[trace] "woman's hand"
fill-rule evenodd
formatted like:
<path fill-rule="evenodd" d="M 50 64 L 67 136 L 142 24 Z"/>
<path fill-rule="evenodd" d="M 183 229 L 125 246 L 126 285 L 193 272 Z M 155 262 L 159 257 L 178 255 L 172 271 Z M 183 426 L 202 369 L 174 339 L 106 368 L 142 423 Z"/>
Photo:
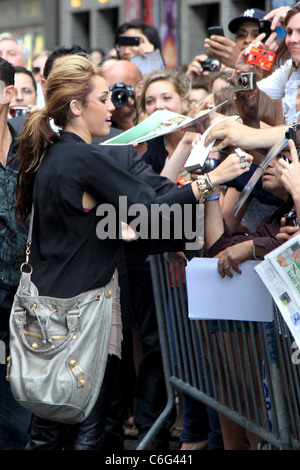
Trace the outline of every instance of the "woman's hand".
<path fill-rule="evenodd" d="M 208 59 L 208 56 L 204 54 L 199 54 L 201 55 L 197 55 L 189 65 L 186 72 L 186 77 L 191 80 L 194 81 L 200 78 L 202 74 L 206 74 L 202 67 L 202 62 L 203 62 Z"/>
<path fill-rule="evenodd" d="M 237 177 L 246 172 L 248 172 L 251 166 L 253 159 L 252 155 L 243 152 L 243 157 L 239 156 L 236 152 L 229 155 L 213 170 L 209 174 L 213 186 L 221 185 Z"/>
<path fill-rule="evenodd" d="M 243 72 L 254 72 L 258 74 L 258 78 L 261 78 L 263 75 L 263 70 L 259 66 L 255 66 L 247 62 L 247 59 L 250 53 L 252 47 L 256 47 L 261 48 L 268 51 L 274 52 L 278 49 L 278 44 L 276 40 L 276 34 L 274 31 L 265 42 L 266 43 L 262 43 L 262 40 L 266 37 L 265 33 L 261 33 L 252 43 L 241 52 L 236 61 L 235 66 L 236 72 L 240 73 Z"/>
<path fill-rule="evenodd" d="M 143 57 L 147 57 L 147 53 L 153 52 L 154 50 L 154 46 L 148 39 L 145 35 L 141 35 L 141 41 L 139 47 L 138 46 L 139 55 Z"/>
<path fill-rule="evenodd" d="M 266 20 L 272 20 L 271 23 L 271 29 L 275 31 L 276 26 L 283 27 L 283 22 L 285 18 L 286 14 L 291 8 L 291 6 L 282 6 L 272 10 L 266 15 L 265 15 L 263 19 Z"/>
<path fill-rule="evenodd" d="M 137 152 L 140 157 L 141 157 L 146 153 L 147 149 L 147 142 L 140 142 L 142 143 L 134 144 L 133 143 L 133 147 Z"/>

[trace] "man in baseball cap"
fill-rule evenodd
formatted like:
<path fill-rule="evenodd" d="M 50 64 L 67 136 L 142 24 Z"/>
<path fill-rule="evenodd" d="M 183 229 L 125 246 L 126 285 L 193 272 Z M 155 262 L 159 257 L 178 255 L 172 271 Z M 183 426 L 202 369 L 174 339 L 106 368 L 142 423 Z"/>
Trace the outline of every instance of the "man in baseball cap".
<path fill-rule="evenodd" d="M 240 16 L 235 18 L 229 23 L 228 28 L 230 32 L 231 32 L 237 35 L 235 41 L 240 50 L 244 50 L 253 40 L 255 40 L 259 33 L 259 21 L 268 13 L 262 10 L 254 8 L 245 10 Z"/>
<path fill-rule="evenodd" d="M 206 38 L 204 43 L 206 51 L 213 57 L 221 61 L 222 64 L 228 67 L 233 68 L 238 57 L 241 51 L 245 49 L 251 42 L 255 40 L 259 33 L 259 21 L 268 13 L 262 10 L 254 8 L 250 8 L 246 10 L 239 16 L 231 20 L 228 26 L 230 32 L 236 35 L 234 40 L 225 37 L 213 36 L 210 38 Z"/>
<path fill-rule="evenodd" d="M 252 22 L 256 25 L 258 25 L 258 22 L 263 19 L 267 12 L 259 9 L 254 8 L 250 8 L 250 9 L 245 10 L 242 14 L 235 18 L 231 20 L 228 26 L 229 31 L 233 33 L 236 33 L 241 25 L 245 22 Z"/>

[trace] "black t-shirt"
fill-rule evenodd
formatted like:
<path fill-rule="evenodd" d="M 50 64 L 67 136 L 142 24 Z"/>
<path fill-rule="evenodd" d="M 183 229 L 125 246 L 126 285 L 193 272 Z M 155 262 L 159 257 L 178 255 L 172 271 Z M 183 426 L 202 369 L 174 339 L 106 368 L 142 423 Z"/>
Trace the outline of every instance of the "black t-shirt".
<path fill-rule="evenodd" d="M 143 161 L 151 166 L 156 173 L 160 174 L 164 167 L 168 156 L 168 152 L 166 149 L 163 136 L 160 136 L 147 141 L 147 150 L 142 157 Z"/>

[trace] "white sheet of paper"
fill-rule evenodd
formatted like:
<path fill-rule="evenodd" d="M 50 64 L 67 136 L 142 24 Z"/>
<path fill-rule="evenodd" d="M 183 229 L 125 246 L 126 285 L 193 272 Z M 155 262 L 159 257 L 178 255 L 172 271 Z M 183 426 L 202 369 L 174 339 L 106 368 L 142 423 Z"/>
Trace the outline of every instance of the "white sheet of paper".
<path fill-rule="evenodd" d="M 207 146 L 204 145 L 207 135 L 211 130 L 215 124 L 219 123 L 227 119 L 231 119 L 235 120 L 239 119 L 239 116 L 227 116 L 225 117 L 216 119 L 212 125 L 202 134 L 201 139 L 198 144 L 195 145 L 190 154 L 184 166 L 187 171 L 192 171 L 201 168 L 205 162 L 209 155 L 216 141 L 215 139 Z"/>
<path fill-rule="evenodd" d="M 222 279 L 217 269 L 218 259 L 214 258 L 194 258 L 187 264 L 186 271 L 186 275 L 188 299 L 188 310 L 190 319 L 216 319 L 269 322 L 273 320 L 273 300 L 268 290 L 254 269 L 258 262 L 256 261 L 248 261 L 240 265 L 241 275 L 233 272 L 233 278 L 226 277 Z"/>

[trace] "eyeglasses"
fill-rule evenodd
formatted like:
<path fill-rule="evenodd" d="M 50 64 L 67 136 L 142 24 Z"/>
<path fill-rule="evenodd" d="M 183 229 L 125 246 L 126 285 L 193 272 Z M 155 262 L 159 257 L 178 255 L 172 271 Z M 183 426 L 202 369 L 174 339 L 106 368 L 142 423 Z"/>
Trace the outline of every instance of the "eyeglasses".
<path fill-rule="evenodd" d="M 249 36 L 252 38 L 250 39 L 256 39 L 259 34 L 259 30 L 258 29 L 250 32 L 244 31 L 237 31 L 236 36 L 237 39 L 241 39 L 246 38 Z"/>

